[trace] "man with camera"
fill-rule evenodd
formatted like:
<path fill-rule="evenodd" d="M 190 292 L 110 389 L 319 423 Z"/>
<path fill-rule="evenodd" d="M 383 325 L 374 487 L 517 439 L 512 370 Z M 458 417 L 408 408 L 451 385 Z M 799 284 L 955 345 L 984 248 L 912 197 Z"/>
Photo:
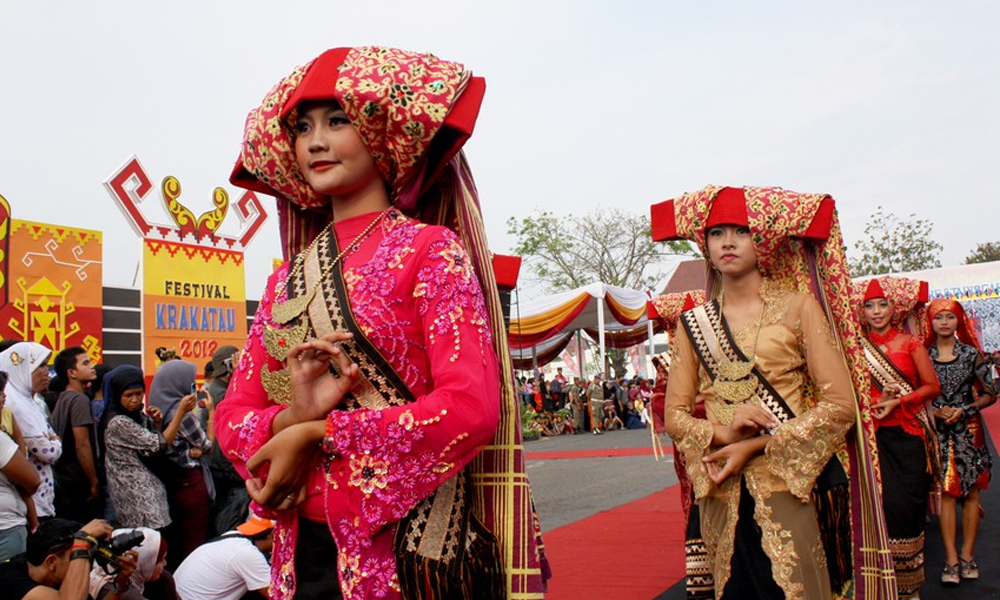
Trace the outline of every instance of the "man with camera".
<path fill-rule="evenodd" d="M 97 519 L 82 527 L 76 522 L 55 518 L 41 524 L 28 540 L 26 553 L 19 555 L 0 565 L 0 590 L 4 590 L 4 597 L 13 600 L 87 600 L 89 594 L 91 567 L 95 556 L 111 563 L 119 569 L 115 582 L 121 584 L 116 594 L 107 598 L 115 599 L 128 588 L 131 574 L 136 566 L 134 551 L 119 554 L 105 542 L 113 529 L 104 521 Z"/>

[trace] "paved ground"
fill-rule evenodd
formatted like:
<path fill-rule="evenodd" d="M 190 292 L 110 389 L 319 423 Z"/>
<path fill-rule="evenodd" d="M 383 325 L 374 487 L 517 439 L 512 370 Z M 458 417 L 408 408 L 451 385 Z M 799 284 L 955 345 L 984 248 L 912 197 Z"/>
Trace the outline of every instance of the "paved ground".
<path fill-rule="evenodd" d="M 649 430 L 609 431 L 601 435 L 584 434 L 556 436 L 526 443 L 527 469 L 543 531 L 547 531 L 590 516 L 601 511 L 639 499 L 677 483 L 671 456 L 661 457 L 658 463 L 654 458 Z M 643 456 L 550 459 L 532 460 L 532 453 L 551 452 L 569 453 L 599 449 L 620 449 L 625 448 L 647 448 L 650 454 Z"/>

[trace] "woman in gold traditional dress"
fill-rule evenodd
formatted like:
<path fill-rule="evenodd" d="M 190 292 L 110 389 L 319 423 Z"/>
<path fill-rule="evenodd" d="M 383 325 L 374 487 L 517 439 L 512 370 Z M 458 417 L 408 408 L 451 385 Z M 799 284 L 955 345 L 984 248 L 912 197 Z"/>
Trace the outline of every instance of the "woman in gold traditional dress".
<path fill-rule="evenodd" d="M 844 357 L 854 353 L 858 327 L 852 318 L 841 239 L 832 200 L 828 196 L 796 194 L 775 188 L 708 188 L 653 207 L 654 239 L 690 239 L 697 242 L 711 262 L 710 303 L 683 313 L 674 346 L 666 395 L 665 425 L 686 460 L 701 514 L 701 524 L 719 598 L 830 598 L 843 595 L 871 598 L 895 597 L 891 564 L 885 555 L 885 531 L 877 496 L 869 428 L 858 428 L 854 440 L 862 451 L 845 452 L 845 437 L 853 424 L 871 423 L 866 410 L 859 421 L 855 388 L 865 375 Z M 875 547 L 865 547 L 859 536 L 853 547 L 847 511 L 853 510 L 857 529 L 874 533 Z M 694 418 L 691 413 L 697 395 L 704 394 L 707 420 Z M 841 458 L 850 459 L 852 478 L 849 488 Z M 849 494 L 860 502 L 849 508 Z M 810 294 L 817 284 L 823 294 Z"/>

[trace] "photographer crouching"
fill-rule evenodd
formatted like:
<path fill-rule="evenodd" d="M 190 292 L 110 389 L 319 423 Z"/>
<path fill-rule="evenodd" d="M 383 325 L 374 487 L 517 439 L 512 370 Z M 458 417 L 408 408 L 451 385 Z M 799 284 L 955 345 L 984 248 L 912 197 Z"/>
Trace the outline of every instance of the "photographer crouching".
<path fill-rule="evenodd" d="M 12 600 L 87 600 L 89 596 L 92 561 L 97 558 L 114 572 L 115 583 L 121 585 L 106 599 L 115 600 L 129 588 L 131 575 L 136 567 L 136 552 L 108 543 L 112 528 L 103 520 L 94 520 L 82 527 L 76 522 L 56 518 L 45 522 L 28 539 L 26 552 L 0 564 L 0 589 L 4 592 L 3 596 Z"/>

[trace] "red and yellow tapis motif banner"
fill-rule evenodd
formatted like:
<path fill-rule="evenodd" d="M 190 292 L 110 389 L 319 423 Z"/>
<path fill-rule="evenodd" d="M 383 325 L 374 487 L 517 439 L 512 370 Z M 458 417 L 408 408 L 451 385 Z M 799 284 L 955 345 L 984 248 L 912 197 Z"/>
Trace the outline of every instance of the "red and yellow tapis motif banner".
<path fill-rule="evenodd" d="M 174 351 L 178 357 L 201 366 L 207 362 L 218 347 L 227 344 L 243 348 L 247 334 L 246 299 L 243 253 L 197 245 L 145 238 L 143 242 L 143 321 L 144 343 L 143 368 L 147 374 L 155 373 L 157 361 L 155 350 L 159 347 Z"/>
<path fill-rule="evenodd" d="M 15 339 L 37 342 L 57 352 L 67 347 L 83 346 L 94 362 L 100 362 L 102 355 L 103 297 L 102 236 L 101 232 L 50 224 L 10 219 L 8 211 L 7 226 L 0 224 L 0 234 L 6 234 L 2 242 L 9 243 L 3 284 L 6 291 L 6 301 L 0 309 L 0 336 L 5 339 Z"/>

